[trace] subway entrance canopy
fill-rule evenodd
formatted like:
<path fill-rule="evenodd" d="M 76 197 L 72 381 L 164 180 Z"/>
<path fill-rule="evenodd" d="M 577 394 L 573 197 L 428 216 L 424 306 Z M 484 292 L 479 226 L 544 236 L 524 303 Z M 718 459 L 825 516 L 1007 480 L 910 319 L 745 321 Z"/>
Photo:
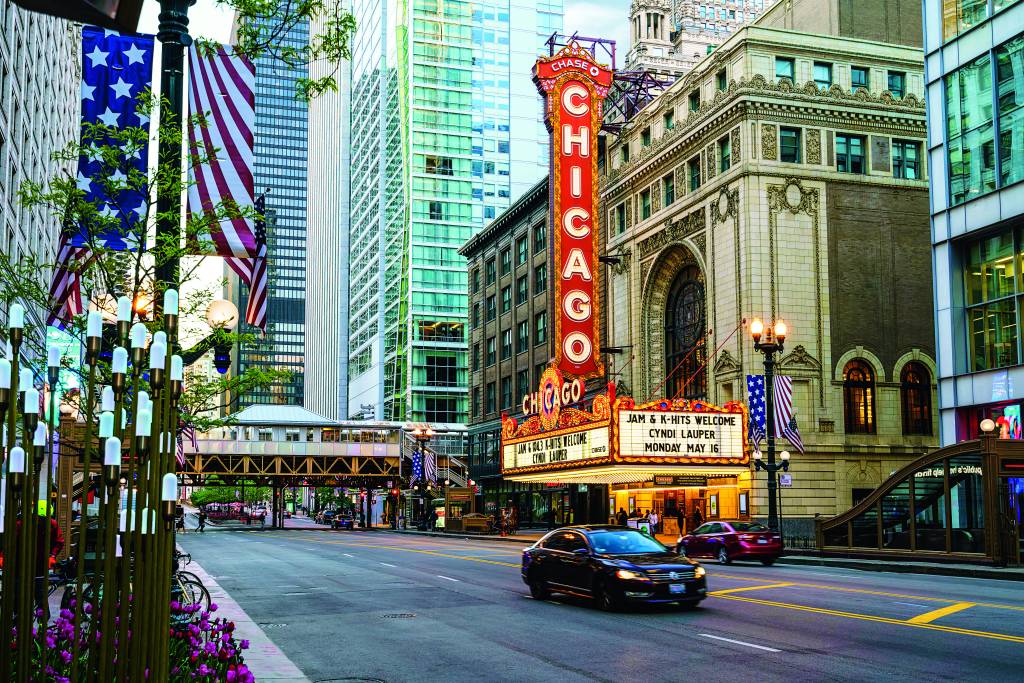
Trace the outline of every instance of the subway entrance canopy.
<path fill-rule="evenodd" d="M 366 421 L 338 421 L 330 420 L 298 406 L 253 405 L 233 415 L 230 425 L 218 428 L 196 441 L 197 447 L 185 439 L 185 464 L 178 471 L 185 485 L 201 485 L 206 477 L 214 475 L 223 483 L 236 478 L 257 479 L 276 486 L 352 484 L 386 486 L 388 480 L 397 481 L 400 477 L 404 427 L 401 423 Z"/>
<path fill-rule="evenodd" d="M 657 475 L 725 477 L 749 471 L 749 450 L 747 440 L 747 410 L 741 402 L 730 402 L 720 407 L 697 400 L 667 399 L 636 405 L 632 398 L 615 396 L 614 385 L 595 397 L 590 411 L 568 405 L 581 391 L 563 381 L 557 369 L 549 368 L 542 377 L 538 393 L 523 399 L 524 412 L 529 413 L 522 422 L 507 416 L 502 419 L 501 460 L 503 477 L 515 481 L 551 483 L 584 483 L 605 484 L 650 481 Z"/>

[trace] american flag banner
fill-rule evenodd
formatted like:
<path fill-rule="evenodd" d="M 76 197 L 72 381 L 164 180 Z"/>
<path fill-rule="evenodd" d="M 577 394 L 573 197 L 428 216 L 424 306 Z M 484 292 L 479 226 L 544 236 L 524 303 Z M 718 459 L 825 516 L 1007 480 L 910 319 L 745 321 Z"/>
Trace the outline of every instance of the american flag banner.
<path fill-rule="evenodd" d="M 775 376 L 774 381 L 774 396 L 776 436 L 785 437 L 800 453 L 804 453 L 804 447 L 796 421 L 793 397 L 792 379 L 787 376 Z"/>
<path fill-rule="evenodd" d="M 66 234 L 61 237 L 54 266 L 49 293 L 50 309 L 48 315 L 47 324 L 63 327 L 65 323 L 84 311 L 81 289 L 81 273 L 87 266 L 91 258 L 91 251 L 86 247 L 74 247 L 72 235 Z"/>
<path fill-rule="evenodd" d="M 261 194 L 256 200 L 254 205 L 256 214 L 255 235 L 257 242 L 257 255 L 253 258 L 227 258 L 228 265 L 239 274 L 240 279 L 249 285 L 248 301 L 245 316 L 245 322 L 266 332 L 267 317 L 268 279 L 267 239 L 265 215 L 265 194 Z"/>
<path fill-rule="evenodd" d="M 749 418 L 749 439 L 756 449 L 759 449 L 759 444 L 766 436 L 766 402 L 764 377 L 760 375 L 747 375 Z"/>
<path fill-rule="evenodd" d="M 412 472 L 410 485 L 423 478 L 423 459 L 421 451 L 417 450 L 413 452 L 412 459 Z"/>
<path fill-rule="evenodd" d="M 71 245 L 78 247 L 98 245 L 113 250 L 135 249 L 147 214 L 148 199 L 144 187 L 126 187 L 132 172 L 146 174 L 148 161 L 148 135 L 115 161 L 95 148 L 111 143 L 86 134 L 89 125 L 101 123 L 112 128 L 139 127 L 149 129 L 149 115 L 139 109 L 139 96 L 152 87 L 153 71 L 154 37 L 150 35 L 124 34 L 88 26 L 82 31 L 83 65 L 81 85 L 82 149 L 77 172 L 77 186 L 84 194 L 84 200 L 97 207 L 98 215 L 91 220 L 95 225 L 82 224 L 71 231 Z"/>
<path fill-rule="evenodd" d="M 255 68 L 247 59 L 232 54 L 222 45 L 214 55 L 203 55 L 194 44 L 189 50 L 190 83 L 189 94 L 189 109 L 195 119 L 189 131 L 189 147 L 193 160 L 190 164 L 187 209 L 190 220 L 197 215 L 213 216 L 218 206 L 232 203 L 242 210 L 254 207 L 254 188 Z M 217 221 L 208 234 L 199 234 L 196 239 L 205 244 L 212 243 L 214 254 L 225 257 L 248 258 L 258 257 L 256 227 L 251 217 L 241 216 Z"/>
<path fill-rule="evenodd" d="M 437 484 L 437 467 L 436 454 L 427 450 L 424 456 L 424 462 L 423 466 L 424 472 L 424 477 L 426 481 L 433 484 Z"/>
<path fill-rule="evenodd" d="M 179 428 L 177 432 L 176 457 L 179 466 L 183 467 L 186 463 L 186 459 L 184 449 L 184 438 L 187 437 L 194 450 L 198 451 L 198 442 L 194 425 L 183 421 L 179 421 Z"/>
<path fill-rule="evenodd" d="M 775 436 L 787 438 L 799 452 L 803 453 L 805 449 L 797 424 L 793 399 L 792 378 L 778 375 L 773 377 Z M 767 411 L 766 406 L 765 381 L 763 375 L 747 375 L 748 405 L 750 414 L 749 437 L 756 448 L 762 440 L 766 438 L 767 429 L 766 424 Z"/>

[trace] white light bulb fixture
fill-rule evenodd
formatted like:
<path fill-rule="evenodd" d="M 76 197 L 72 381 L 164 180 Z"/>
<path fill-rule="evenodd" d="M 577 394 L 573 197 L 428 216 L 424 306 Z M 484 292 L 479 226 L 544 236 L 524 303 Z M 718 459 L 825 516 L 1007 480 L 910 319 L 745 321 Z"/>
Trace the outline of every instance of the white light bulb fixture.
<path fill-rule="evenodd" d="M 122 460 L 122 447 L 121 440 L 116 437 L 109 437 L 105 443 L 104 452 L 104 466 L 121 468 Z"/>
<path fill-rule="evenodd" d="M 140 323 L 135 323 L 131 328 L 130 333 L 131 347 L 134 349 L 144 348 L 146 342 L 147 330 L 144 324 Z"/>
<path fill-rule="evenodd" d="M 113 411 L 115 406 L 115 397 L 113 388 L 110 386 L 104 386 L 101 395 L 101 411 Z"/>
<path fill-rule="evenodd" d="M 8 327 L 11 329 L 20 329 L 24 328 L 25 322 L 25 311 L 23 306 L 17 302 L 10 305 L 8 312 Z"/>
<path fill-rule="evenodd" d="M 47 430 L 44 423 L 40 422 L 36 427 L 33 439 L 33 446 L 38 447 L 45 447 L 47 439 Z"/>
<path fill-rule="evenodd" d="M 11 386 L 12 370 L 11 362 L 6 359 L 0 359 L 0 389 L 10 389 Z"/>
<path fill-rule="evenodd" d="M 128 356 L 128 351 L 124 348 L 119 346 L 114 349 L 112 357 L 112 372 L 116 374 L 127 374 Z"/>
<path fill-rule="evenodd" d="M 163 309 L 163 313 L 166 315 L 179 315 L 179 295 L 177 290 L 169 289 L 164 292 Z"/>
<path fill-rule="evenodd" d="M 118 322 L 127 322 L 131 320 L 132 304 L 131 299 L 125 295 L 118 298 L 117 305 L 117 318 Z"/>
<path fill-rule="evenodd" d="M 102 336 L 102 315 L 100 311 L 93 310 L 89 312 L 87 319 L 87 337 L 97 338 Z"/>
<path fill-rule="evenodd" d="M 47 362 L 48 368 L 55 369 L 59 369 L 61 362 L 61 356 L 62 358 L 61 350 L 55 346 L 49 346 L 47 352 Z"/>
<path fill-rule="evenodd" d="M 99 438 L 110 438 L 113 436 L 114 424 L 114 412 L 106 411 L 101 413 L 99 423 Z"/>

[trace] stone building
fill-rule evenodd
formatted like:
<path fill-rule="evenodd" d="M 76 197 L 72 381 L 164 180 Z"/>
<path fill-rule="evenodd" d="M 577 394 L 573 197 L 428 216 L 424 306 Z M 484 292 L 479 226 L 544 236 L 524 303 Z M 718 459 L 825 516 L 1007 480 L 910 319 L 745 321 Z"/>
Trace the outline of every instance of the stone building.
<path fill-rule="evenodd" d="M 909 13 L 885 43 L 876 41 L 877 23 L 888 21 L 903 1 L 877 2 L 856 21 L 814 22 L 813 31 L 801 29 L 802 10 L 811 5 L 839 18 L 850 3 L 794 0 L 774 6 L 757 22 L 736 32 L 634 118 L 606 147 L 601 191 L 607 254 L 621 260 L 607 279 L 607 344 L 628 350 L 619 386 L 639 401 L 662 396 L 706 399 L 716 404 L 747 399 L 746 375 L 763 374 L 763 358 L 753 347 L 747 324 L 751 319 L 783 320 L 790 326 L 780 372 L 792 378 L 796 416 L 806 451 L 800 454 L 783 439 L 778 448 L 793 451 L 791 488 L 781 489 L 783 523 L 795 534 L 810 535 L 810 517 L 844 511 L 900 466 L 937 444 L 934 399 L 935 374 L 922 55 Z M 765 515 L 765 474 L 755 473 L 730 485 L 750 489 L 753 517 Z M 657 489 L 638 492 L 657 509 L 663 502 Z M 706 491 L 681 491 L 703 506 Z"/>

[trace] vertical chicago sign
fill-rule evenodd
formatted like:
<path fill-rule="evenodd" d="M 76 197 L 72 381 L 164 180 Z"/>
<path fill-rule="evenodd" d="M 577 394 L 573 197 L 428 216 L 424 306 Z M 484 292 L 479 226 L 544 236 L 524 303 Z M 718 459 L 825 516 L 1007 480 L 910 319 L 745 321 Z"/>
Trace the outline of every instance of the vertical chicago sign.
<path fill-rule="evenodd" d="M 600 355 L 598 194 L 597 181 L 597 136 L 602 122 L 602 103 L 612 83 L 612 70 L 595 62 L 591 54 L 573 42 L 553 56 L 539 59 L 534 68 L 534 79 L 546 101 L 546 122 L 552 136 L 550 185 L 555 273 L 554 278 L 555 365 L 564 375 L 585 378 L 604 374 Z"/>

